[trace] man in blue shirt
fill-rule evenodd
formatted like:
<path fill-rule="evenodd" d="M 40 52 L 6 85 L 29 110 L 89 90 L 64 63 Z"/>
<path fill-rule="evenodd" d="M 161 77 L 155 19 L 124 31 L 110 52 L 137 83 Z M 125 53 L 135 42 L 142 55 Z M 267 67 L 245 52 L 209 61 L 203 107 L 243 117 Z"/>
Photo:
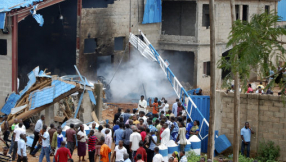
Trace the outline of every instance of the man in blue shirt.
<path fill-rule="evenodd" d="M 177 111 L 179 99 L 176 99 L 176 101 L 173 105 L 172 108 L 172 112 L 176 118 L 177 116 Z"/>
<path fill-rule="evenodd" d="M 126 123 L 126 121 L 130 118 L 131 114 L 130 113 L 130 109 L 127 109 L 125 113 L 121 115 L 123 117 L 124 121 L 122 122 Z"/>
<path fill-rule="evenodd" d="M 123 146 L 127 149 L 128 154 L 131 155 L 130 149 L 128 149 L 130 144 L 130 136 L 133 132 L 131 128 L 130 130 L 130 126 L 131 125 L 127 124 L 125 126 L 126 129 L 123 131 L 122 138 L 124 141 L 122 142 L 124 142 Z M 130 157 L 131 159 L 131 156 Z"/>
<path fill-rule="evenodd" d="M 119 129 L 118 129 L 114 132 L 114 136 L 113 137 L 115 141 L 115 146 L 117 146 L 118 145 L 120 140 L 124 140 L 122 138 L 122 136 L 124 132 L 123 127 L 123 123 L 120 123 L 119 125 Z"/>
<path fill-rule="evenodd" d="M 247 147 L 247 157 L 249 157 L 250 149 L 251 134 L 254 134 L 254 132 L 250 127 L 248 122 L 245 123 L 245 128 L 244 126 L 241 130 L 241 137 L 242 141 L 241 150 L 241 154 L 244 155 L 244 151 L 246 145 Z"/>

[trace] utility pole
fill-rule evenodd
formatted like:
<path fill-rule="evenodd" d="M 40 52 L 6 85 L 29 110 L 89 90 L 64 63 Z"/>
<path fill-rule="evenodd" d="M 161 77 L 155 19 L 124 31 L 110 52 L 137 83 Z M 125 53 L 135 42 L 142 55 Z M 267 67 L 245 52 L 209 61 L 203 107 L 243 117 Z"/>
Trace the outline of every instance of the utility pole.
<path fill-rule="evenodd" d="M 234 162 L 238 162 L 239 154 L 240 129 L 239 131 L 240 123 L 240 101 L 239 82 L 239 74 L 237 69 L 235 69 L 233 70 L 234 74 L 234 111 L 233 115 L 234 119 L 234 132 L 233 143 L 233 160 Z M 232 27 L 232 29 L 234 24 L 235 18 L 235 0 L 230 0 L 231 17 L 231 21 Z M 237 61 L 238 61 L 238 57 L 236 54 L 235 59 Z M 233 48 L 235 45 L 236 44 L 233 44 Z M 237 67 L 233 67 L 231 68 L 235 68 Z"/>
<path fill-rule="evenodd" d="M 209 4 L 210 22 L 210 73 L 211 77 L 210 88 L 210 109 L 209 126 L 208 143 L 207 158 L 213 160 L 214 156 L 214 148 L 215 128 L 215 110 L 216 104 L 215 100 L 216 82 L 215 84 L 216 78 L 216 73 L 215 75 L 216 69 L 216 48 L 215 29 L 215 17 L 214 4 L 214 0 L 209 0 Z"/>

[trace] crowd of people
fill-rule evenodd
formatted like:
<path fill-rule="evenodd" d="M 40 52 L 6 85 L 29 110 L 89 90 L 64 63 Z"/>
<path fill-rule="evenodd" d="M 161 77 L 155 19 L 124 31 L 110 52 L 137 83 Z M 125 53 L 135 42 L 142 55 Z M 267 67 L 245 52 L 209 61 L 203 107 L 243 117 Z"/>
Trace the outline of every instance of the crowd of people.
<path fill-rule="evenodd" d="M 186 119 L 184 108 L 181 102 L 177 98 L 174 104 L 170 107 L 167 100 L 163 97 L 160 101 L 156 97 L 153 102 L 149 101 L 149 107 L 153 110 L 147 114 L 147 102 L 142 95 L 137 108 L 132 110 L 126 108 L 124 112 L 122 108 L 118 108 L 118 112 L 114 116 L 113 127 L 111 128 L 109 124 L 102 126 L 96 127 L 96 123 L 92 123 L 88 135 L 81 124 L 77 129 L 74 124 L 70 124 L 70 128 L 66 130 L 64 136 L 61 126 L 55 127 L 53 123 L 48 126 L 44 124 L 45 117 L 43 114 L 35 125 L 33 142 L 29 152 L 30 155 L 36 157 L 37 153 L 41 162 L 45 159 L 48 162 L 72 162 L 75 157 L 72 157 L 74 151 L 76 148 L 79 161 L 86 161 L 86 154 L 88 154 L 88 161 L 93 162 L 97 161 L 108 162 L 112 161 L 119 162 L 160 162 L 164 161 L 162 156 L 159 152 L 159 145 L 162 144 L 166 145 L 170 140 L 174 140 L 180 147 L 181 152 L 174 152 L 173 156 L 168 160 L 171 162 L 188 162 L 184 150 L 187 143 L 187 139 L 199 133 L 199 121 L 194 121 L 192 124 L 190 119 Z M 22 120 L 15 119 L 13 124 L 10 127 L 5 116 L 4 119 L 3 140 L 6 146 L 0 154 L 0 161 L 6 161 L 4 159 L 21 162 L 28 162 L 26 146 L 27 141 L 26 134 L 26 129 Z M 113 141 L 115 146 L 113 148 Z M 10 133 L 12 131 L 12 137 Z"/>

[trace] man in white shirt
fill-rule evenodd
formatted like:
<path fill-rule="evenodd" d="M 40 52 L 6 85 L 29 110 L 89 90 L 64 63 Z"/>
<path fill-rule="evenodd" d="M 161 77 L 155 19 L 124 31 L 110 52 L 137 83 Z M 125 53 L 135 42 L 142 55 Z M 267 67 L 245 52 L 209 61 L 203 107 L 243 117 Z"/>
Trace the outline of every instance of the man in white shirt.
<path fill-rule="evenodd" d="M 162 132 L 161 136 L 162 140 L 161 138 L 161 143 L 165 145 L 170 141 L 170 130 L 167 123 L 164 123 L 163 128 L 164 126 L 164 131 Z"/>
<path fill-rule="evenodd" d="M 154 153 L 153 162 L 164 162 L 163 156 L 160 154 L 159 153 L 159 148 L 157 147 L 154 148 Z"/>
<path fill-rule="evenodd" d="M 144 120 L 144 124 L 147 125 L 148 124 L 147 121 L 147 117 L 145 116 L 145 112 L 144 111 L 140 111 L 139 113 L 139 117 L 138 120 L 143 119 Z"/>
<path fill-rule="evenodd" d="M 19 123 L 19 125 L 14 131 L 14 135 L 13 133 L 14 138 L 12 139 L 16 140 L 14 142 L 14 147 L 13 151 L 12 160 L 13 162 L 16 158 L 16 155 L 18 147 L 18 143 L 17 143 L 20 139 L 20 135 L 22 134 L 26 134 L 26 130 L 25 130 L 22 128 L 23 124 L 21 123 Z"/>
<path fill-rule="evenodd" d="M 133 158 L 131 159 L 134 159 L 134 157 L 136 154 L 137 150 L 139 147 L 139 143 L 141 140 L 141 136 L 137 131 L 137 127 L 134 127 L 132 128 L 133 132 L 130 136 L 130 145 L 129 143 L 130 149 L 129 147 L 130 151 L 131 153 L 132 151 L 132 156 Z"/>
<path fill-rule="evenodd" d="M 101 134 L 102 132 L 105 136 L 106 138 L 106 134 L 105 134 L 106 130 L 109 130 L 109 135 L 112 136 L 112 130 L 110 128 L 109 124 L 107 124 L 106 123 L 105 128 L 104 127 L 101 131 Z"/>
<path fill-rule="evenodd" d="M 176 99 L 176 101 L 173 105 L 172 108 L 172 112 L 176 118 L 177 116 L 177 111 L 179 99 Z"/>
<path fill-rule="evenodd" d="M 43 127 L 44 134 L 42 136 L 41 134 L 42 142 L 42 147 L 39 159 L 39 162 L 43 162 L 42 161 L 45 155 L 46 157 L 46 161 L 49 162 L 50 162 L 50 140 L 49 133 L 47 131 L 47 127 L 45 124 Z"/>
<path fill-rule="evenodd" d="M 26 135 L 24 134 L 20 134 L 20 139 L 17 144 L 18 146 L 17 155 L 18 153 L 18 161 L 20 161 L 27 162 L 28 161 L 26 151 L 26 140 L 27 142 Z"/>
<path fill-rule="evenodd" d="M 39 133 L 42 129 L 43 125 L 43 121 L 45 120 L 45 116 L 43 115 L 41 115 L 41 117 L 37 122 L 35 126 L 34 135 L 34 140 L 30 151 L 30 155 L 32 153 L 35 147 L 35 146 L 37 143 L 39 139 Z"/>
<path fill-rule="evenodd" d="M 144 111 L 146 114 L 147 102 L 148 101 L 144 100 L 144 96 L 142 94 L 141 99 L 140 101 L 139 99 L 138 108 L 139 112 L 142 111 Z"/>
<path fill-rule="evenodd" d="M 105 129 L 105 144 L 109 146 L 110 150 L 112 146 L 112 138 L 110 132 L 112 130 L 108 129 Z M 111 158 L 111 152 L 108 154 L 109 158 L 110 160 Z"/>
<path fill-rule="evenodd" d="M 166 113 L 169 109 L 169 104 L 167 102 L 169 101 L 165 100 L 164 99 L 163 107 L 162 111 L 164 111 L 164 115 L 166 115 Z"/>

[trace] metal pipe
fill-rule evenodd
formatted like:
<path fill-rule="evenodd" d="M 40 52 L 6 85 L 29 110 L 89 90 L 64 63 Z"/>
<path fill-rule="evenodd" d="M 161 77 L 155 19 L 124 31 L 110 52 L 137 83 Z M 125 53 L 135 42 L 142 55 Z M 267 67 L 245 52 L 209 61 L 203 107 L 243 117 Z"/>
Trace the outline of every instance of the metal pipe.
<path fill-rule="evenodd" d="M 12 17 L 12 24 L 13 22 L 12 29 L 12 91 L 17 92 L 17 81 L 18 65 L 18 16 L 16 15 Z"/>

